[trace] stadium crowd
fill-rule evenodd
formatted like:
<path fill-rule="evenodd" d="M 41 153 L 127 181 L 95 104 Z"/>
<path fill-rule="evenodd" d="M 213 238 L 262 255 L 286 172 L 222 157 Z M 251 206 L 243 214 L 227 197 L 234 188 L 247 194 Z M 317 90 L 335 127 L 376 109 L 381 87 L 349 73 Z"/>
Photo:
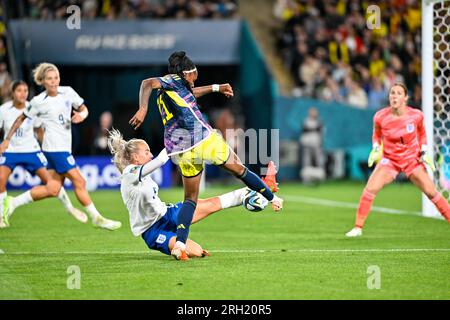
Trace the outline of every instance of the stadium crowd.
<path fill-rule="evenodd" d="M 104 18 L 112 20 L 121 19 L 152 18 L 174 18 L 178 19 L 195 18 L 223 18 L 234 17 L 237 13 L 237 5 L 236 0 L 59 0 L 53 1 L 45 0 L 26 0 L 26 15 L 33 19 L 51 20 L 54 19 L 63 19 L 66 15 L 67 6 L 76 5 L 81 8 L 83 18 L 91 19 L 100 18 Z"/>
<path fill-rule="evenodd" d="M 10 90 L 11 78 L 8 68 L 7 50 L 6 41 L 6 18 L 4 8 L 6 2 L 9 13 L 9 19 L 14 18 L 26 18 L 44 20 L 52 20 L 65 19 L 68 15 L 67 8 L 72 5 L 77 5 L 81 10 L 82 19 L 101 19 L 116 20 L 123 19 L 127 20 L 138 19 L 164 19 L 168 18 L 181 19 L 220 19 L 237 17 L 237 0 L 10 0 L 0 4 L 0 103 L 10 99 Z"/>
<path fill-rule="evenodd" d="M 65 19 L 71 14 L 66 11 L 70 5 L 77 5 L 81 10 L 82 19 L 132 20 L 143 19 L 226 19 L 236 17 L 238 13 L 237 0 L 7 0 L 0 3 L 0 104 L 11 99 L 11 84 L 12 78 L 8 69 L 8 59 L 6 42 L 7 38 L 6 30 L 8 19 L 16 18 L 42 20 L 60 20 Z M 81 151 L 79 146 L 80 134 L 75 127 L 74 134 L 74 154 L 84 153 L 97 154 L 109 154 L 104 143 L 104 133 L 102 129 L 102 116 L 99 121 L 95 129 L 86 129 L 90 136 L 95 132 L 92 138 L 98 140 L 99 144 L 89 150 Z M 223 114 L 215 113 L 211 120 L 215 123 L 220 123 L 225 118 L 229 124 L 230 119 L 234 121 L 234 117 L 230 112 L 229 108 L 225 108 Z"/>
<path fill-rule="evenodd" d="M 311 97 L 319 99 L 344 103 L 363 109 L 378 109 L 384 106 L 387 101 L 388 89 L 396 82 L 403 82 L 409 88 L 413 106 L 420 107 L 421 97 L 420 75 L 421 71 L 421 14 L 420 1 L 410 0 L 368 1 L 358 0 L 336 0 L 328 1 L 306 0 L 277 0 L 273 8 L 274 15 L 283 25 L 277 36 L 277 48 L 295 80 L 297 86 L 293 91 L 294 95 Z M 373 11 L 367 10 L 369 5 L 376 5 Z M 377 25 L 376 16 L 378 11 L 380 18 Z"/>

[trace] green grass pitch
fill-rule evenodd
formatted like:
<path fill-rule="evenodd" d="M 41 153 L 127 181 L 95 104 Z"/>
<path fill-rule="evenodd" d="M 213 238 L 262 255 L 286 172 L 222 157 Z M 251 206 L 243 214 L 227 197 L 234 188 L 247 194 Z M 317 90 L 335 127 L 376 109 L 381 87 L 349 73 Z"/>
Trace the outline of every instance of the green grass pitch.
<path fill-rule="evenodd" d="M 118 191 L 99 192 L 91 193 L 96 206 L 105 216 L 122 221 L 123 226 L 120 230 L 112 232 L 79 223 L 64 212 L 57 199 L 50 199 L 19 208 L 11 218 L 11 228 L 0 230 L 0 299 L 333 299 L 450 299 L 450 226 L 443 220 L 424 218 L 413 214 L 421 210 L 421 193 L 410 184 L 394 184 L 383 190 L 375 201 L 374 206 L 403 210 L 412 214 L 394 214 L 371 212 L 362 238 L 348 240 L 343 236 L 353 225 L 355 208 L 364 184 L 349 182 L 331 182 L 317 187 L 307 187 L 295 184 L 282 184 L 278 195 L 287 198 L 283 212 L 275 215 L 270 208 L 258 213 L 251 213 L 240 207 L 219 212 L 191 227 L 190 237 L 212 252 L 210 257 L 181 262 L 157 252 L 149 251 L 141 238 L 134 238 L 129 228 L 128 216 Z M 167 202 L 178 202 L 182 197 L 182 189 L 160 190 L 160 197 Z M 69 289 L 67 283 L 72 274 L 71 265 L 80 269 L 80 289 Z M 205 197 L 228 191 L 233 187 L 212 187 L 200 196 Z M 379 270 L 379 288 L 373 286 L 372 265 Z M 323 204 L 307 202 L 313 198 L 336 201 Z M 80 207 L 71 193 L 75 206 Z"/>

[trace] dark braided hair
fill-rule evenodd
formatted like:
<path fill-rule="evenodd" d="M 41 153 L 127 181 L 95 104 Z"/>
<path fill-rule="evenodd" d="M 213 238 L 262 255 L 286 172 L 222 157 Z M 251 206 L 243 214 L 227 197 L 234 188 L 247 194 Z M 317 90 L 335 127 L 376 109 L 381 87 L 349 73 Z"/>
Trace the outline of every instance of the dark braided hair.
<path fill-rule="evenodd" d="M 168 72 L 173 74 L 177 74 L 183 81 L 184 85 L 192 92 L 192 90 L 190 84 L 186 81 L 184 76 L 183 71 L 191 70 L 195 68 L 196 68 L 195 64 L 187 57 L 185 52 L 183 51 L 175 51 L 177 52 L 173 52 L 169 58 Z"/>

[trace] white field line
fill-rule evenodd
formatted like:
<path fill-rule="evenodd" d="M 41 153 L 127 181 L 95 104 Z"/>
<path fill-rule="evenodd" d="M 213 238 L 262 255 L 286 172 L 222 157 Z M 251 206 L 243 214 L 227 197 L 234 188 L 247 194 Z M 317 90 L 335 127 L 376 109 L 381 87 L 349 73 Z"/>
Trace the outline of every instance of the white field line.
<path fill-rule="evenodd" d="M 358 209 L 358 203 L 345 202 L 311 197 L 298 196 L 290 195 L 281 196 L 286 200 L 289 201 L 309 204 L 325 206 L 334 207 L 345 208 Z M 372 211 L 375 211 L 383 213 L 396 214 L 423 215 L 421 212 L 416 212 L 383 207 L 372 206 Z"/>
<path fill-rule="evenodd" d="M 450 252 L 450 248 L 394 248 L 388 249 L 377 248 L 375 249 L 246 249 L 228 249 L 208 250 L 212 253 L 283 253 L 287 252 L 296 253 L 343 253 L 366 252 L 381 252 L 385 253 L 412 252 Z M 4 255 L 82 255 L 117 255 L 150 254 L 154 251 L 147 251 L 89 251 L 45 252 L 5 252 Z"/>

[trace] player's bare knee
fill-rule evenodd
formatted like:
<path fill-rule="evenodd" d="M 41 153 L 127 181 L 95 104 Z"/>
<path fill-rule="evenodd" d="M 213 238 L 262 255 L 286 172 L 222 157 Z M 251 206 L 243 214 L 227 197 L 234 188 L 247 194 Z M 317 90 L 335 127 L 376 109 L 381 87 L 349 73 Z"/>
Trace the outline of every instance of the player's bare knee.
<path fill-rule="evenodd" d="M 237 164 L 239 165 L 236 165 L 236 173 L 238 177 L 239 175 L 239 177 L 243 175 L 246 169 L 247 168 L 243 165 L 241 164 Z"/>
<path fill-rule="evenodd" d="M 380 191 L 382 187 L 380 186 L 368 186 L 364 189 L 368 192 L 373 195 L 375 195 Z"/>
<path fill-rule="evenodd" d="M 238 178 L 242 177 L 242 176 L 245 172 L 246 168 L 244 165 L 240 164 L 239 164 L 233 163 L 235 164 L 231 164 L 225 168 L 231 172 L 234 176 Z"/>
<path fill-rule="evenodd" d="M 62 186 L 58 181 L 52 180 L 46 184 L 47 191 L 50 197 L 57 197 L 59 193 Z"/>
<path fill-rule="evenodd" d="M 434 188 L 430 188 L 428 189 L 427 189 L 423 191 L 424 193 L 430 200 L 434 198 L 438 193 L 438 191 Z"/>

